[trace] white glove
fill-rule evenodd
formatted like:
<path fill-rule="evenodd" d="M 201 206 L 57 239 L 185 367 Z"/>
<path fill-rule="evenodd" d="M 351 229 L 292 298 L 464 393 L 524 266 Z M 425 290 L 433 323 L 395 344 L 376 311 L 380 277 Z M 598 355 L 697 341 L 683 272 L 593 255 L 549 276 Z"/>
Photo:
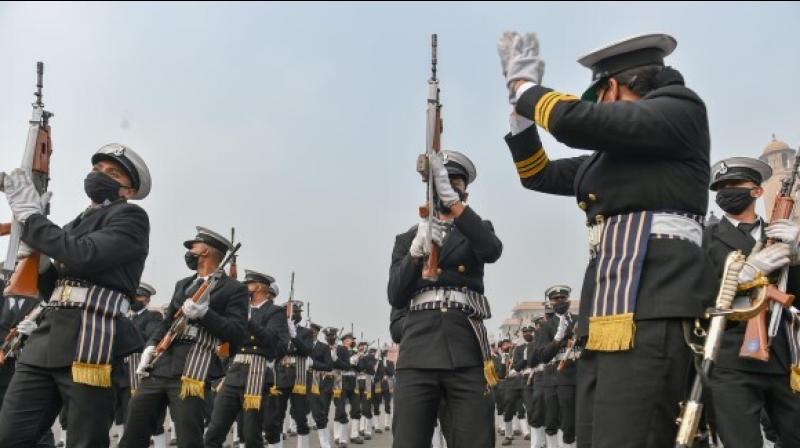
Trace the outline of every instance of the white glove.
<path fill-rule="evenodd" d="M 798 244 L 798 240 L 800 240 L 800 226 L 789 220 L 781 219 L 772 223 L 765 229 L 765 233 L 768 238 L 786 243 L 794 250 L 795 252 Z"/>
<path fill-rule="evenodd" d="M 356 354 L 356 355 L 351 356 L 350 360 L 350 364 L 353 365 L 357 365 L 359 361 L 360 355 Z"/>
<path fill-rule="evenodd" d="M 295 338 L 297 335 L 297 331 L 295 323 L 290 319 L 287 319 L 289 334 L 291 338 Z"/>
<path fill-rule="evenodd" d="M 740 284 L 749 282 L 755 279 L 758 272 L 768 275 L 774 271 L 789 264 L 790 258 L 791 250 L 787 244 L 783 243 L 776 243 L 764 248 L 756 254 L 751 254 L 745 263 L 739 275 L 738 280 Z"/>
<path fill-rule="evenodd" d="M 559 322 L 556 334 L 553 339 L 557 342 L 559 342 L 563 340 L 567 330 L 569 322 L 565 317 L 559 316 Z"/>
<path fill-rule="evenodd" d="M 505 31 L 498 40 L 497 45 L 497 49 L 501 64 L 502 73 L 504 78 L 506 77 L 508 70 L 508 64 L 513 54 L 519 53 L 519 49 L 512 48 L 515 38 L 520 34 L 515 31 Z M 512 105 L 516 103 L 516 94 L 509 88 L 509 101 Z"/>
<path fill-rule="evenodd" d="M 313 367 L 314 363 L 312 358 L 311 357 L 307 357 L 306 360 L 306 364 L 307 368 L 309 368 Z"/>
<path fill-rule="evenodd" d="M 431 249 L 430 245 L 427 239 L 427 235 L 428 223 L 427 219 L 423 219 L 419 223 L 416 234 L 409 250 L 410 255 L 415 258 L 421 258 L 431 253 Z M 432 233 L 432 240 L 436 245 L 441 247 L 445 234 L 445 225 L 434 218 L 433 222 Z"/>
<path fill-rule="evenodd" d="M 16 328 L 19 333 L 27 336 L 31 335 L 34 330 L 38 328 L 38 324 L 34 321 L 25 319 L 20 321 Z"/>
<path fill-rule="evenodd" d="M 50 191 L 41 195 L 37 192 L 29 173 L 21 168 L 17 168 L 4 176 L 4 189 L 6 196 L 14 217 L 18 222 L 23 222 L 32 215 L 37 213 L 44 214 L 52 194 Z"/>
<path fill-rule="evenodd" d="M 207 312 L 209 307 L 208 302 L 202 303 L 202 304 L 194 302 L 191 298 L 187 298 L 182 306 L 182 311 L 187 318 L 191 320 L 196 320 L 200 319 L 205 316 Z"/>
<path fill-rule="evenodd" d="M 140 359 L 140 361 L 136 369 L 136 374 L 141 377 L 145 377 L 149 375 L 146 369 L 149 365 L 155 353 L 155 346 L 147 346 L 144 350 Z"/>
<path fill-rule="evenodd" d="M 449 207 L 460 201 L 460 197 L 451 185 L 449 175 L 445 166 L 442 153 L 441 152 L 433 155 L 430 159 L 430 169 L 432 170 L 436 194 L 444 205 Z"/>
<path fill-rule="evenodd" d="M 543 76 L 544 68 L 544 62 L 539 56 L 539 44 L 538 39 L 535 33 L 529 33 L 521 34 L 517 33 L 512 42 L 510 49 L 510 56 L 505 68 L 506 84 L 509 90 L 509 98 L 511 102 L 515 101 L 516 93 L 513 89 L 514 82 L 520 80 L 524 80 L 532 82 L 539 85 Z"/>
<path fill-rule="evenodd" d="M 516 135 L 524 131 L 533 125 L 535 122 L 513 111 L 509 117 L 510 126 L 510 130 L 512 135 Z"/>

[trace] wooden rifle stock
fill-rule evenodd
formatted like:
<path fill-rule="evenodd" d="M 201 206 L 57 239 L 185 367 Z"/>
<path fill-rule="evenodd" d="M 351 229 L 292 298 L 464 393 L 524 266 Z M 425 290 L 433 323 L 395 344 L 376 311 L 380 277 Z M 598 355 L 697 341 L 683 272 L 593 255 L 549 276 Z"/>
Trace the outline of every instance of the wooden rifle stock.
<path fill-rule="evenodd" d="M 0 223 L 0 236 L 5 236 L 10 234 L 11 232 L 12 224 L 10 223 Z"/>
<path fill-rule="evenodd" d="M 740 357 L 758 360 L 765 362 L 769 361 L 769 340 L 767 330 L 767 324 L 768 306 L 765 306 L 757 315 L 748 320 L 743 341 L 739 353 Z M 770 222 L 791 218 L 794 209 L 795 203 L 791 196 L 798 165 L 800 158 L 795 161 L 794 170 L 790 178 L 785 180 L 779 193 L 775 200 Z M 775 301 L 786 307 L 790 306 L 794 300 L 794 296 L 781 291 L 774 285 L 768 285 L 767 292 L 768 303 Z M 768 240 L 767 245 L 775 244 L 774 240 Z"/>
<path fill-rule="evenodd" d="M 40 256 L 39 252 L 34 251 L 33 253 L 19 260 L 19 261 L 3 292 L 3 296 L 14 297 L 23 297 L 29 299 L 38 299 L 39 295 L 38 285 L 39 275 Z"/>
<path fill-rule="evenodd" d="M 791 306 L 796 296 L 781 291 L 774 285 L 769 285 L 766 287 L 767 295 L 767 300 L 764 306 L 756 316 L 748 320 L 743 341 L 740 349 L 739 356 L 745 358 L 753 359 L 765 362 L 769 361 L 769 353 L 767 331 L 767 315 L 768 309 L 767 304 L 774 301 L 779 303 L 785 307 Z"/>

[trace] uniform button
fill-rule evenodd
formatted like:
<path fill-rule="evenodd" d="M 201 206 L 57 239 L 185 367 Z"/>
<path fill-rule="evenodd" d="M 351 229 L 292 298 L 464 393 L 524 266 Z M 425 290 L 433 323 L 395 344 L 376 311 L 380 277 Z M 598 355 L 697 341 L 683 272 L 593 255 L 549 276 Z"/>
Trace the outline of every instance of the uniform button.
<path fill-rule="evenodd" d="M 587 209 L 587 205 L 586 202 L 582 201 L 581 200 L 578 204 L 579 208 L 585 211 Z"/>
<path fill-rule="evenodd" d="M 460 273 L 464 273 L 466 271 L 466 267 L 464 265 L 460 265 L 458 266 L 458 270 Z"/>
<path fill-rule="evenodd" d="M 589 193 L 588 196 L 589 200 L 594 201 L 598 200 L 597 199 L 597 196 L 593 193 Z"/>
<path fill-rule="evenodd" d="M 605 218 L 603 215 L 597 215 L 595 218 L 595 220 L 597 224 L 601 224 L 604 222 Z"/>
<path fill-rule="evenodd" d="M 252 345 L 252 349 L 254 350 L 257 350 L 258 347 L 254 345 L 253 347 Z"/>
<path fill-rule="evenodd" d="M 443 269 L 439 268 L 437 270 L 437 275 L 441 275 L 443 271 L 441 270 Z"/>
<path fill-rule="evenodd" d="M 254 336 L 250 336 L 250 340 L 255 340 L 255 337 Z"/>

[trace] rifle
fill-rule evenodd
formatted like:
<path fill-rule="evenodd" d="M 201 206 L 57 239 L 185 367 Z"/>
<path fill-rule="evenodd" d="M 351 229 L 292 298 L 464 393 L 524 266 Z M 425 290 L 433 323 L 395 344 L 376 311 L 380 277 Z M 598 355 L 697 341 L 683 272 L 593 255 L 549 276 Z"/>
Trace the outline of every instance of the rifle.
<path fill-rule="evenodd" d="M 229 270 L 228 276 L 235 280 L 239 279 L 238 278 L 238 273 L 237 262 L 238 256 L 234 255 L 231 262 Z M 235 244 L 235 229 L 233 226 L 231 229 L 231 244 Z"/>
<path fill-rule="evenodd" d="M 431 251 L 422 270 L 422 278 L 431 281 L 437 281 L 439 274 L 439 248 L 432 240 L 432 227 L 434 216 L 440 214 L 440 209 L 434 185 L 433 173 L 430 169 L 430 159 L 438 154 L 441 148 L 441 140 L 442 126 L 439 82 L 437 78 L 437 51 L 438 39 L 436 34 L 432 34 L 431 39 L 432 55 L 431 59 L 432 69 L 431 77 L 428 82 L 429 86 L 427 104 L 426 153 L 419 156 L 417 160 L 417 169 L 426 184 L 426 203 L 419 207 L 419 216 L 428 222 L 426 240 L 431 247 Z"/>
<path fill-rule="evenodd" d="M 738 286 L 738 277 L 746 258 L 741 251 L 734 251 L 727 256 L 724 266 L 722 281 L 715 303 L 715 308 L 706 313 L 711 319 L 704 344 L 702 348 L 693 348 L 698 354 L 702 354 L 702 362 L 697 371 L 688 401 L 681 403 L 681 413 L 677 421 L 679 428 L 676 439 L 675 448 L 690 448 L 694 442 L 703 407 L 702 398 L 703 387 L 707 380 L 707 376 L 717 359 L 722 338 L 725 330 L 726 322 L 731 311 L 732 303 L 736 295 Z"/>
<path fill-rule="evenodd" d="M 309 328 L 312 321 L 311 320 L 311 303 L 310 300 L 307 304 L 306 316 L 307 326 L 309 326 Z"/>
<path fill-rule="evenodd" d="M 52 152 L 51 129 L 48 120 L 54 115 L 50 112 L 45 110 L 42 100 L 44 62 L 37 62 L 37 80 L 35 96 L 36 100 L 32 105 L 33 109 L 21 167 L 30 174 L 35 188 L 39 194 L 44 194 L 47 190 L 49 182 L 50 162 Z M 21 242 L 22 224 L 14 219 L 8 226 L 9 243 L 6 257 L 2 267 L 2 277 L 7 282 L 3 295 L 8 296 L 37 299 L 40 255 L 38 251 L 34 251 L 16 263 Z M 50 212 L 46 209 L 45 214 Z"/>
<path fill-rule="evenodd" d="M 291 319 L 293 314 L 293 306 L 294 288 L 295 274 L 293 271 L 291 277 L 290 290 L 290 294 L 287 303 L 287 318 Z"/>
<path fill-rule="evenodd" d="M 7 358 L 8 354 L 17 352 L 24 342 L 25 335 L 19 332 L 15 326 L 14 328 L 10 329 L 3 342 L 0 346 L 0 366 L 4 365 Z M 24 318 L 28 320 L 36 321 L 45 308 L 45 302 L 42 301 Z"/>
<path fill-rule="evenodd" d="M 769 346 L 772 340 L 779 330 L 781 319 L 781 307 L 789 308 L 793 304 L 794 296 L 785 293 L 788 279 L 788 265 L 780 270 L 777 283 L 772 288 L 768 288 L 767 295 L 768 301 L 761 308 L 757 315 L 749 320 L 746 327 L 745 334 L 739 353 L 740 357 L 758 360 L 765 362 L 769 361 Z M 781 188 L 775 200 L 770 221 L 771 223 L 783 219 L 790 219 L 793 215 L 795 204 L 792 194 L 795 186 L 800 168 L 800 152 L 795 158 L 791 175 L 782 180 Z M 768 302 L 771 315 L 768 329 L 766 323 L 767 309 Z M 775 244 L 774 240 L 768 240 L 767 245 Z"/>
<path fill-rule="evenodd" d="M 572 355 L 574 351 L 577 337 L 577 328 L 578 324 L 576 323 L 572 330 L 574 334 L 570 338 L 563 358 L 559 362 L 557 369 L 558 372 L 563 372 L 566 368 L 566 364 Z"/>
<path fill-rule="evenodd" d="M 148 370 L 152 368 L 160 357 L 169 349 L 176 338 L 184 333 L 188 324 L 188 320 L 180 307 L 175 313 L 171 324 L 167 332 L 162 338 L 156 347 L 154 355 L 147 367 Z M 241 248 L 241 243 L 237 243 L 213 274 L 208 277 L 192 296 L 191 299 L 197 303 L 203 303 L 210 300 L 210 293 L 223 276 L 225 266 L 231 262 L 236 253 Z"/>

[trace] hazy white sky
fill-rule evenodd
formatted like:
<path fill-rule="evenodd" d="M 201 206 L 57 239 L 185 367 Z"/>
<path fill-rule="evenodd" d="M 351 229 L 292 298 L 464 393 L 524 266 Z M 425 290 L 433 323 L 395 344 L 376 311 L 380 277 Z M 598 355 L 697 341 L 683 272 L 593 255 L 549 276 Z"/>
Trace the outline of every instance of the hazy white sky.
<path fill-rule="evenodd" d="M 609 3 L 463 4 L 50 4 L 0 2 L 0 169 L 8 171 L 20 163 L 38 60 L 46 61 L 45 102 L 53 117 L 53 221 L 66 224 L 88 204 L 82 187 L 91 154 L 102 144 L 117 141 L 131 146 L 147 160 L 154 177 L 152 195 L 140 204 L 150 213 L 151 251 L 143 279 L 158 288 L 156 302 L 165 303 L 176 280 L 186 275 L 181 242 L 200 224 L 225 233 L 234 225 L 243 244 L 239 266 L 275 274 L 282 288 L 281 301 L 288 296 L 290 271 L 296 271 L 296 297 L 312 302 L 312 318 L 324 325 L 347 327 L 352 323 L 370 339 L 387 340 L 388 307 L 385 290 L 394 235 L 413 225 L 425 193 L 413 163 L 423 149 L 430 32 L 439 33 L 441 83 L 445 125 L 443 147 L 462 150 L 475 161 L 479 174 L 469 196 L 474 209 L 493 223 L 506 248 L 500 261 L 487 268 L 486 285 L 495 316 L 489 326 L 496 327 L 519 299 L 540 299 L 546 286 L 564 282 L 579 288 L 587 256 L 583 215 L 571 199 L 543 195 L 522 189 L 502 137 L 507 131 L 508 104 L 494 45 L 503 30 L 537 31 L 546 65 L 544 85 L 580 94 L 591 75 L 574 61 L 582 54 L 607 42 L 640 32 L 669 32 L 678 39 L 678 49 L 668 60 L 709 105 L 714 160 L 735 155 L 758 155 L 773 133 L 796 148 L 800 140 L 798 85 L 800 78 L 800 7 L 798 3 L 708 4 Z M 577 154 L 546 136 L 544 142 L 551 159 Z M 0 221 L 10 220 L 8 207 L 0 207 Z"/>

